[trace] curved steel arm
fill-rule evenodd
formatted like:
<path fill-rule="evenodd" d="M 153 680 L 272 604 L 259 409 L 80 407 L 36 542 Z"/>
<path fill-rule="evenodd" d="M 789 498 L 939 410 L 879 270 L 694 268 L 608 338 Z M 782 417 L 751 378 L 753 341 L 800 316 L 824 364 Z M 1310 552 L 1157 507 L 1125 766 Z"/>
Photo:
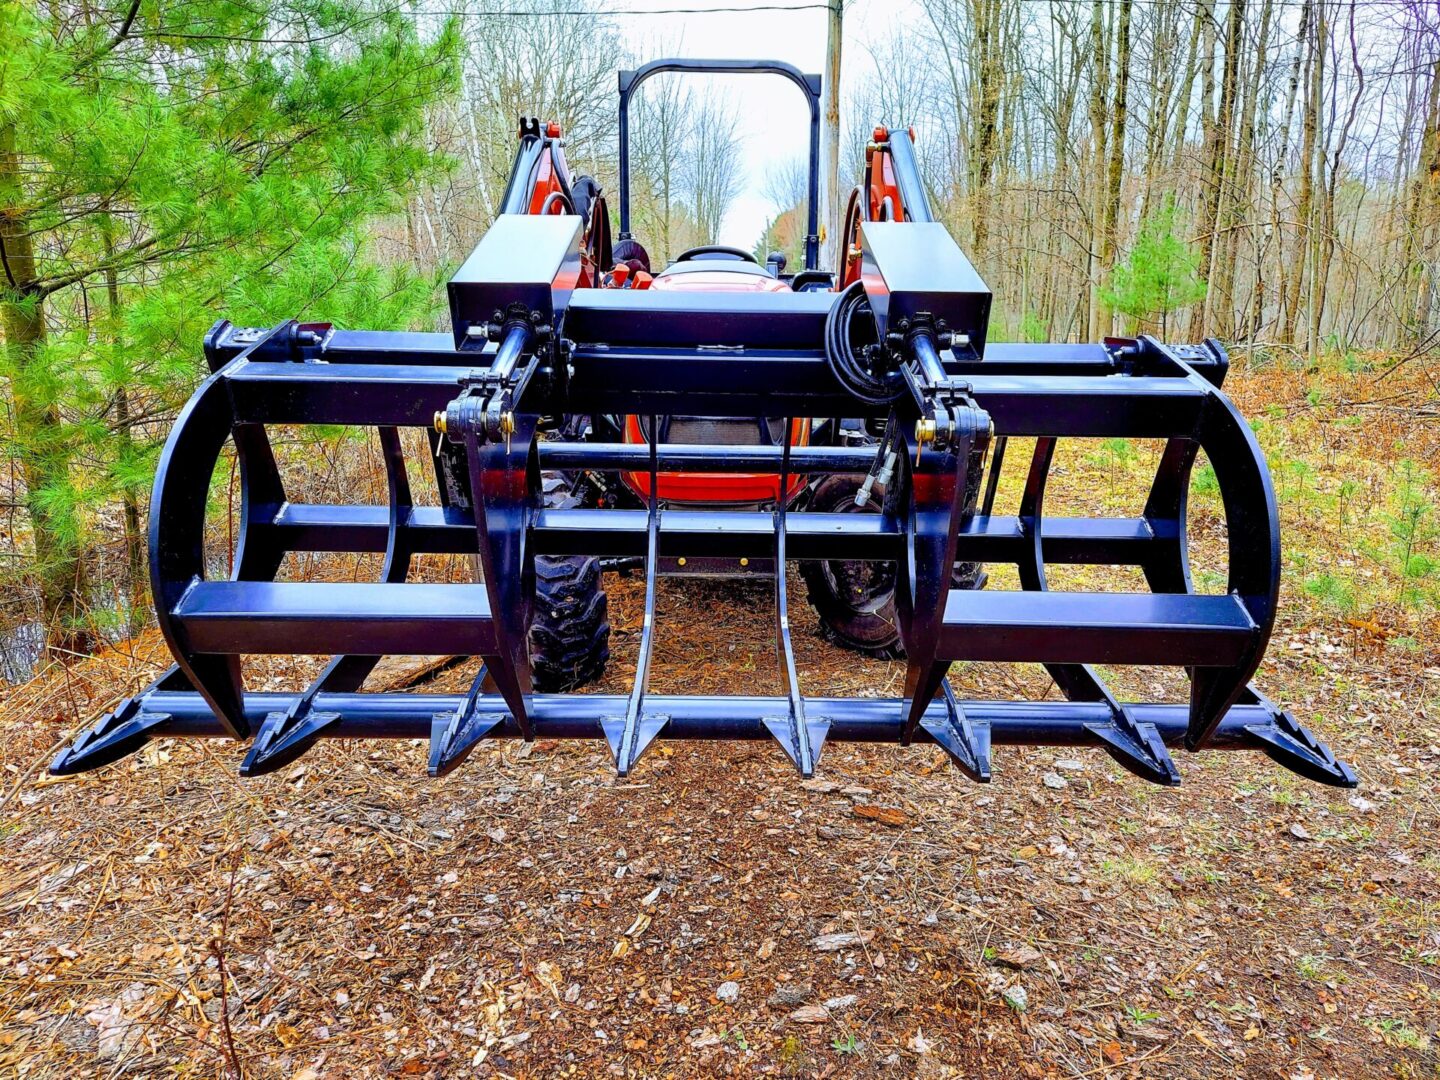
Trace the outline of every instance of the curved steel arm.
<path fill-rule="evenodd" d="M 628 114 L 631 97 L 643 82 L 653 75 L 664 72 L 678 72 L 712 74 L 774 74 L 789 79 L 805 94 L 810 113 L 809 164 L 807 191 L 807 233 L 805 241 L 805 269 L 818 269 L 819 130 L 821 79 L 818 74 L 805 74 L 789 63 L 773 60 L 754 60 L 667 58 L 650 62 L 637 69 L 619 71 L 619 111 L 620 235 L 622 239 L 630 237 L 629 133 Z"/>

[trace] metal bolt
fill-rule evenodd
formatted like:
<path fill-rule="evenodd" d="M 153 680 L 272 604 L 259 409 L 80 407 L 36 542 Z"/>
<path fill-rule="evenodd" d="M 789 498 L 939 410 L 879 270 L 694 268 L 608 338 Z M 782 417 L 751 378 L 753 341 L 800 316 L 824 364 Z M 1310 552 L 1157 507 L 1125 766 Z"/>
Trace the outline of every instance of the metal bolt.
<path fill-rule="evenodd" d="M 471 338 L 480 338 L 487 336 L 487 327 L 482 324 L 470 324 L 466 330 L 466 335 Z"/>
<path fill-rule="evenodd" d="M 682 567 L 685 566 L 687 561 L 685 557 L 681 557 L 677 559 L 677 565 Z"/>
<path fill-rule="evenodd" d="M 436 431 L 443 434 L 446 430 L 447 419 L 445 411 L 435 411 L 433 418 L 433 426 Z"/>
<path fill-rule="evenodd" d="M 745 567 L 749 565 L 749 559 L 743 556 L 739 561 L 740 567 Z"/>

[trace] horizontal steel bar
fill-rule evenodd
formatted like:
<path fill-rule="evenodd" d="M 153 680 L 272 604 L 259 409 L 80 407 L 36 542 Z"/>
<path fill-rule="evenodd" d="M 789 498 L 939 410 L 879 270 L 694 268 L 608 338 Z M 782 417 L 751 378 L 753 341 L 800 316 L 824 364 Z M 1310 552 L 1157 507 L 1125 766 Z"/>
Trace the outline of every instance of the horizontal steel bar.
<path fill-rule="evenodd" d="M 1110 725 L 1112 718 L 1106 703 L 1055 701 L 1022 702 L 965 700 L 959 703 L 968 719 L 991 724 L 994 744 L 1102 746 L 1091 727 Z M 435 715 L 451 713 L 463 703 L 461 695 L 321 693 L 314 700 L 315 711 L 337 713 L 340 718 L 325 737 L 428 739 Z M 789 701 L 778 697 L 743 697 L 652 694 L 646 697 L 646 712 L 669 717 L 660 739 L 772 739 L 764 719 L 785 713 Z M 804 697 L 805 715 L 832 722 L 826 742 L 898 742 L 904 721 L 902 699 Z M 537 738 L 599 738 L 602 719 L 624 714 L 627 699 L 621 695 L 535 694 L 529 701 Z M 198 692 L 155 691 L 142 698 L 141 710 L 171 716 L 155 737 L 225 737 L 225 733 Z M 1167 745 L 1182 744 L 1189 718 L 1189 705 L 1137 703 L 1129 707 L 1136 722 L 1154 724 Z M 1210 748 L 1229 749 L 1253 746 L 1243 728 L 1273 721 L 1268 709 L 1259 705 L 1236 705 L 1226 715 Z M 269 713 L 287 710 L 298 695 L 254 692 L 245 694 L 245 713 L 256 728 Z M 487 693 L 476 702 L 476 713 L 508 712 L 500 696 Z M 496 736 L 516 737 L 521 733 L 511 718 L 496 729 Z M 943 702 L 932 703 L 926 716 L 940 721 L 947 716 Z"/>
<path fill-rule="evenodd" d="M 658 467 L 661 472 L 750 473 L 779 473 L 783 446 L 745 445 L 662 444 L 658 452 Z M 539 448 L 541 469 L 573 469 L 645 471 L 650 467 L 649 444 L 564 442 L 541 442 Z M 794 446 L 791 450 L 791 473 L 867 473 L 875 462 L 875 447 Z"/>
<path fill-rule="evenodd" d="M 784 412 L 813 416 L 854 415 L 878 411 L 863 408 L 837 386 L 823 352 L 698 352 L 690 349 L 577 350 L 573 357 L 572 397 L 596 412 L 637 412 L 751 415 Z M 1014 359 L 997 365 L 993 375 L 984 360 L 962 374 L 979 406 L 991 414 L 998 435 L 1161 438 L 1192 435 L 1210 389 L 1182 377 L 1070 374 L 1065 365 L 1025 364 Z"/>
<path fill-rule="evenodd" d="M 327 505 L 286 503 L 275 515 L 272 521 L 250 525 L 252 531 L 271 529 L 277 546 L 289 551 L 381 552 L 387 551 L 389 524 L 389 507 L 370 505 Z M 471 510 L 455 507 L 414 507 L 407 512 L 402 523 L 407 549 L 417 553 L 477 554 L 477 533 Z"/>
<path fill-rule="evenodd" d="M 571 397 L 592 411 L 735 416 L 772 415 L 852 415 L 863 412 L 851 398 L 838 391 L 822 354 L 695 353 L 670 351 L 574 353 Z M 227 376 L 237 420 L 253 422 L 425 426 L 459 393 L 459 381 L 472 367 L 271 362 L 245 362 Z M 1160 438 L 1193 434 L 1210 389 L 1177 377 L 977 375 L 968 379 L 978 405 L 989 412 L 999 435 Z"/>
<path fill-rule="evenodd" d="M 460 392 L 459 378 L 475 370 L 474 366 L 443 366 L 269 362 L 246 361 L 226 375 L 237 422 L 312 424 L 343 424 L 408 427 L 431 427 L 435 412 L 442 411 Z"/>
<path fill-rule="evenodd" d="M 199 581 L 183 594 L 173 613 L 191 649 L 197 653 L 310 655 L 349 653 L 367 655 L 426 653 L 489 654 L 496 642 L 485 586 L 473 584 Z"/>
<path fill-rule="evenodd" d="M 669 509 L 661 517 L 659 539 L 661 556 L 705 556 L 728 558 L 771 556 L 774 552 L 775 522 L 773 513 L 762 511 L 701 511 Z M 803 512 L 787 515 L 787 555 L 792 558 L 817 559 L 893 560 L 898 557 L 901 534 L 878 514 L 813 513 Z M 643 510 L 543 510 L 536 516 L 535 550 L 549 554 L 591 554 L 609 557 L 637 555 L 644 553 L 647 515 Z"/>
<path fill-rule="evenodd" d="M 953 591 L 949 593 L 937 653 L 943 659 L 1011 662 L 1145 664 L 1224 667 L 1236 665 L 1251 646 L 1257 629 L 1237 596 L 1133 593 L 1076 593 L 1033 591 Z"/>
<path fill-rule="evenodd" d="M 1155 542 L 1176 537 L 1174 522 L 1139 519 L 1044 518 L 1041 524 L 1044 559 L 1054 564 L 1141 565 L 1156 553 Z M 384 552 L 388 537 L 389 510 L 383 506 L 285 504 L 270 523 L 252 524 L 251 529 L 273 529 L 278 545 L 288 551 Z M 774 525 L 770 512 L 671 509 L 661 519 L 661 544 L 664 557 L 758 558 L 772 553 Z M 613 557 L 640 556 L 645 552 L 646 512 L 639 510 L 593 509 L 545 509 L 538 514 L 534 536 L 537 552 L 552 555 L 585 554 Z M 796 559 L 850 559 L 899 560 L 903 535 L 880 515 L 796 511 L 788 515 L 789 557 Z M 415 507 L 406 515 L 406 545 L 416 553 L 474 553 L 477 545 L 471 512 L 457 508 Z M 1030 541 L 1015 516 L 994 516 L 971 519 L 957 538 L 957 560 L 1017 564 L 1030 559 Z"/>
<path fill-rule="evenodd" d="M 320 346 L 309 351 L 327 363 L 453 366 L 481 362 L 477 354 L 458 357 L 452 333 L 332 329 L 326 333 Z M 946 352 L 941 357 L 949 374 L 1009 374 L 1096 375 L 1114 374 L 1121 369 L 1111 349 L 1100 343 L 1067 343 L 987 342 L 983 361 L 962 363 Z M 231 326 L 213 343 L 214 352 L 222 363 L 239 354 L 253 338 L 245 328 Z M 607 296 L 609 306 L 601 318 L 618 320 L 627 316 L 622 307 L 644 295 L 631 290 Z M 1188 365 L 1203 370 L 1216 362 L 1208 353 L 1185 356 Z M 747 297 L 742 303 L 757 326 L 764 327 L 767 315 L 755 312 Z M 631 312 L 627 324 L 618 328 L 626 341 L 639 325 Z M 680 344 L 687 349 L 703 343 L 692 327 Z M 817 351 L 821 339 L 804 339 L 803 334 L 796 338 L 801 349 Z M 797 315 L 796 327 L 816 318 L 808 307 L 817 302 L 810 298 L 805 311 Z M 760 343 L 772 349 L 780 347 L 772 334 L 762 338 Z M 592 303 L 585 317 L 597 311 Z M 493 343 L 484 350 L 493 355 Z M 652 346 L 664 343 L 650 340 Z M 638 302 L 651 303 L 647 297 Z"/>
<path fill-rule="evenodd" d="M 328 362 L 354 363 L 415 364 L 437 363 L 454 365 L 457 361 L 453 335 L 449 333 L 331 329 L 324 336 L 319 346 L 305 349 Z M 233 359 L 254 342 L 257 332 L 255 328 L 239 327 L 225 323 L 217 336 L 206 341 L 212 361 L 221 365 Z"/>
<path fill-rule="evenodd" d="M 977 404 L 991 415 L 996 435 L 1015 436 L 1165 438 L 1190 436 L 1195 432 L 1203 407 L 1213 390 L 1184 378 L 1123 376 L 1095 377 L 1060 375 L 1009 376 L 977 375 L 967 378 Z"/>

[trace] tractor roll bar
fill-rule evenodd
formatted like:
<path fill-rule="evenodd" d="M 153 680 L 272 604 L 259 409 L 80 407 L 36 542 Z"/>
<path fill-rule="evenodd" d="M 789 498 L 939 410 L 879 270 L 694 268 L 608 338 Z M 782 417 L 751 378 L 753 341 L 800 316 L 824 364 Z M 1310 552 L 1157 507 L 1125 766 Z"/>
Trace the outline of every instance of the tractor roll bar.
<path fill-rule="evenodd" d="M 619 107 L 620 239 L 630 239 L 629 131 L 628 114 L 631 96 L 649 76 L 663 72 L 681 72 L 715 74 L 763 73 L 781 75 L 794 83 L 805 93 L 810 112 L 809 161 L 807 191 L 807 227 L 805 241 L 805 269 L 818 269 L 819 249 L 818 223 L 820 106 L 821 78 L 818 74 L 805 74 L 791 64 L 773 60 L 739 60 L 668 58 L 650 62 L 637 69 L 619 71 Z"/>

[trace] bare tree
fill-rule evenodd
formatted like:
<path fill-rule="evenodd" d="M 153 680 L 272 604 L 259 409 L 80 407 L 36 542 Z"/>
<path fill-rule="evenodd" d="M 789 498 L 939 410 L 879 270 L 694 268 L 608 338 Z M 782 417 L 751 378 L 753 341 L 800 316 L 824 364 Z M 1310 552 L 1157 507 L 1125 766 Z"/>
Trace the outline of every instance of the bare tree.
<path fill-rule="evenodd" d="M 693 219 L 703 244 L 715 243 L 726 215 L 739 191 L 742 179 L 738 113 L 722 99 L 705 101 L 694 111 L 694 121 L 686 148 L 684 180 L 690 201 Z"/>
<path fill-rule="evenodd" d="M 763 194 L 774 206 L 778 213 L 803 208 L 808 194 L 809 167 L 806 158 L 794 157 L 768 171 L 764 183 Z"/>
<path fill-rule="evenodd" d="M 683 78 L 663 74 L 646 82 L 633 100 L 631 122 L 631 185 L 632 219 L 637 234 L 644 237 L 659 265 L 670 260 L 680 249 L 677 233 L 685 231 L 677 220 L 681 195 L 685 148 L 693 136 L 696 120 L 692 84 Z"/>

